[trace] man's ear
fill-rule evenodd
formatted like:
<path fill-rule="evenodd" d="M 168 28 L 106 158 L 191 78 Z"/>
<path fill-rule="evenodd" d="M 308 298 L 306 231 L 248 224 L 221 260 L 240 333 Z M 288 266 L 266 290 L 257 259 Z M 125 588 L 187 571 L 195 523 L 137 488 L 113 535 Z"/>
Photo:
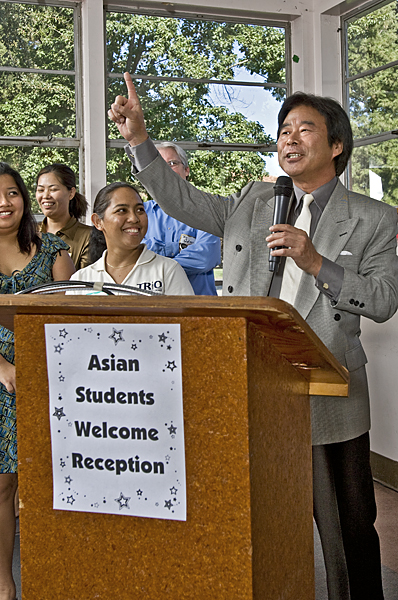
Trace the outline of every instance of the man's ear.
<path fill-rule="evenodd" d="M 334 143 L 333 144 L 333 158 L 334 158 L 340 155 L 343 151 L 344 145 L 342 141 L 338 141 Z"/>
<path fill-rule="evenodd" d="M 102 231 L 102 221 L 98 215 L 99 214 L 93 213 L 91 217 L 92 222 L 94 226 L 94 227 L 101 231 Z"/>

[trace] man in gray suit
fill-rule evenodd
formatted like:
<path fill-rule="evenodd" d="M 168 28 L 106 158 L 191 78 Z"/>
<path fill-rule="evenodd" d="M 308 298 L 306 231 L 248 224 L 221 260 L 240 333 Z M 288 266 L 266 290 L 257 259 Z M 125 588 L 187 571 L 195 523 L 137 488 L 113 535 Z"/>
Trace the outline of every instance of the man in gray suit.
<path fill-rule="evenodd" d="M 241 191 L 226 198 L 199 191 L 173 173 L 158 154 L 146 132 L 143 113 L 130 76 L 125 74 L 129 98 L 118 96 L 108 113 L 130 145 L 126 148 L 136 176 L 167 213 L 190 225 L 224 238 L 224 295 L 279 296 L 283 283 L 284 262 L 289 256 L 302 272 L 294 306 L 334 355 L 350 371 L 350 393 L 348 398 L 311 397 L 314 487 L 314 514 L 320 533 L 325 559 L 330 600 L 383 600 L 379 541 L 374 526 L 376 510 L 369 460 L 369 401 L 365 368 L 366 357 L 359 339 L 361 315 L 382 323 L 397 310 L 398 288 L 398 260 L 396 254 L 397 213 L 394 208 L 347 190 L 337 178 L 346 167 L 353 146 L 351 129 L 347 115 L 335 100 L 299 93 L 286 99 L 278 116 L 278 153 L 280 165 L 293 180 L 294 188 L 287 225 L 272 226 L 274 201 L 272 183 L 252 182 Z M 294 225 L 301 211 L 305 194 L 311 194 L 311 225 L 308 234 Z M 281 270 L 277 275 L 269 271 L 269 255 L 281 256 Z"/>

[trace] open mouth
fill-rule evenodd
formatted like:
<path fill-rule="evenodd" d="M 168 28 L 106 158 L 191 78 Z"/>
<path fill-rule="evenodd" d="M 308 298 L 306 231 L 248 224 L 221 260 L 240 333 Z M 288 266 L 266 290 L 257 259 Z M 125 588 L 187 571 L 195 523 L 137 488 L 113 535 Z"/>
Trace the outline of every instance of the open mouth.
<path fill-rule="evenodd" d="M 126 233 L 134 234 L 138 234 L 140 230 L 137 228 L 127 228 L 122 230 Z"/>

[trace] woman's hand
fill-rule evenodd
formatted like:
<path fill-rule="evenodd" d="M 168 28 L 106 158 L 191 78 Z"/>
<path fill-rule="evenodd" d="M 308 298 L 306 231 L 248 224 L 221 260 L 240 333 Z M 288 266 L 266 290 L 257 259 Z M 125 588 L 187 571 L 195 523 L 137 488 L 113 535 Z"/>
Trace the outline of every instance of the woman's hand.
<path fill-rule="evenodd" d="M 0 381 L 6 388 L 9 393 L 15 393 L 16 389 L 16 383 L 15 366 L 7 361 L 4 357 L 0 355 Z"/>

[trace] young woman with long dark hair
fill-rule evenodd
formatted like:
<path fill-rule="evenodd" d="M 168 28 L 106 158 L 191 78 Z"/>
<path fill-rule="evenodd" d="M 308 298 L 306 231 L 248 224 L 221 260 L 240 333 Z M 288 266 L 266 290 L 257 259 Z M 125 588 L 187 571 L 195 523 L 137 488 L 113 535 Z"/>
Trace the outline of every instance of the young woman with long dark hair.
<path fill-rule="evenodd" d="M 68 247 L 63 241 L 51 234 L 38 234 L 36 224 L 30 209 L 30 199 L 25 185 L 20 175 L 6 163 L 0 162 L 0 294 L 12 294 L 24 289 L 53 280 L 68 280 L 75 269 L 67 251 Z M 0 600 L 14 600 L 16 591 L 12 575 L 12 561 L 15 530 L 14 499 L 17 486 L 17 448 L 15 395 L 14 336 L 12 332 L 0 325 Z"/>
<path fill-rule="evenodd" d="M 84 196 L 76 190 L 76 175 L 71 168 L 65 164 L 55 163 L 41 169 L 37 177 L 36 198 L 45 217 L 41 225 L 41 231 L 52 233 L 65 241 L 70 248 L 69 252 L 76 269 L 83 268 L 89 264 L 89 242 L 91 227 L 80 222 L 81 218 L 85 216 L 88 204 Z"/>

